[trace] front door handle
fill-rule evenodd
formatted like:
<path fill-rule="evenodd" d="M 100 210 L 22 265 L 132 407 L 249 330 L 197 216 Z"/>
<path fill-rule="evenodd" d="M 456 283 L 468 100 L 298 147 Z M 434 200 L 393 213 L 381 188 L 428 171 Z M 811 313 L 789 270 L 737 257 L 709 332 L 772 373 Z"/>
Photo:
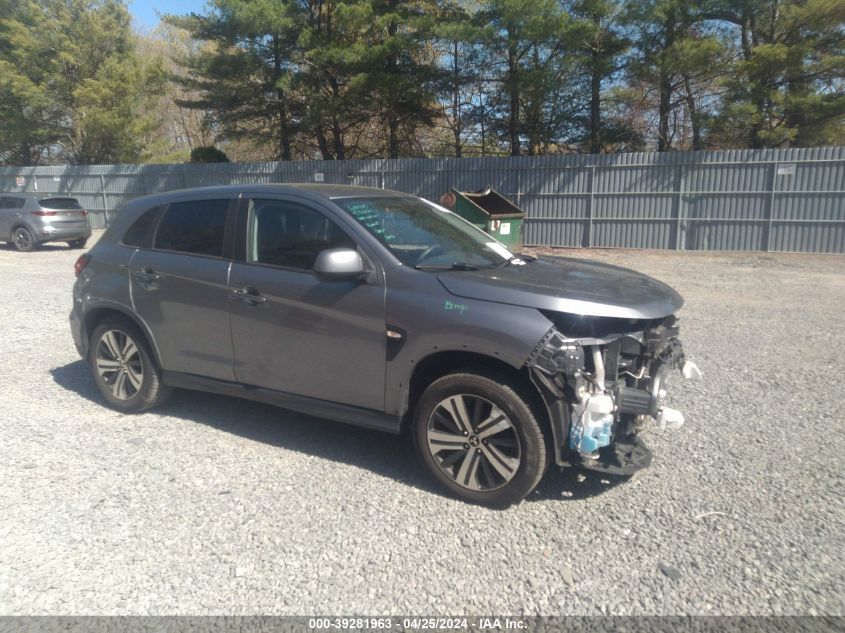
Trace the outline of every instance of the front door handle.
<path fill-rule="evenodd" d="M 246 305 L 257 305 L 266 302 L 266 297 L 262 296 L 256 289 L 250 286 L 246 286 L 240 289 L 232 289 L 231 294 L 233 299 L 241 302 Z"/>

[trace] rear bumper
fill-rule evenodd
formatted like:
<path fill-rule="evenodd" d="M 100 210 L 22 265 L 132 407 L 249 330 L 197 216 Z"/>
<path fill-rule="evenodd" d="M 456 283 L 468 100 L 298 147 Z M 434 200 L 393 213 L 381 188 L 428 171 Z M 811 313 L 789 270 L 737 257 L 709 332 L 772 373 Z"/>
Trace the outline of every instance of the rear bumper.
<path fill-rule="evenodd" d="M 69 319 L 71 332 L 75 346 L 79 354 L 83 359 L 85 356 L 85 343 L 84 343 L 81 325 L 78 318 L 74 312 L 71 312 Z"/>
<path fill-rule="evenodd" d="M 49 226 L 39 227 L 36 231 L 36 238 L 39 242 L 62 241 L 66 241 L 78 239 L 89 238 L 92 234 L 90 227 L 64 228 L 56 228 Z"/>
<path fill-rule="evenodd" d="M 82 358 L 86 358 L 87 354 L 87 349 L 88 343 L 86 334 L 84 330 L 81 305 L 81 300 L 77 295 L 76 285 L 74 286 L 73 297 L 73 306 L 69 316 L 69 324 L 75 347 Z"/>

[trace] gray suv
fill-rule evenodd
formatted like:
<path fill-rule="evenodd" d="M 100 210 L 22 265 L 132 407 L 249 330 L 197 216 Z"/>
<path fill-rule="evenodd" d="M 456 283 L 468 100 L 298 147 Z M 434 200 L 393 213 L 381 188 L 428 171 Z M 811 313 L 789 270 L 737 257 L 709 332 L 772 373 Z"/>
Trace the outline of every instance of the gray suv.
<path fill-rule="evenodd" d="M 390 432 L 411 430 L 422 464 L 443 487 L 464 500 L 501 508 L 529 495 L 552 463 L 626 474 L 648 465 L 652 455 L 637 433 L 646 425 L 680 427 L 684 416 L 664 404 L 666 379 L 672 369 L 694 376 L 697 368 L 684 360 L 675 314 L 683 299 L 666 284 L 627 269 L 574 259 L 550 261 L 514 255 L 491 237 L 439 205 L 399 192 L 338 185 L 255 185 L 182 190 L 133 200 L 122 210 L 94 248 L 78 259 L 70 320 L 74 341 L 106 402 L 120 411 L 138 412 L 159 404 L 174 387 L 239 396 L 318 416 Z"/>
<path fill-rule="evenodd" d="M 88 213 L 75 198 L 32 194 L 0 194 L 0 241 L 10 242 L 20 251 L 28 252 L 34 250 L 41 244 L 47 242 L 66 242 L 70 248 L 84 248 L 91 233 L 88 221 Z"/>

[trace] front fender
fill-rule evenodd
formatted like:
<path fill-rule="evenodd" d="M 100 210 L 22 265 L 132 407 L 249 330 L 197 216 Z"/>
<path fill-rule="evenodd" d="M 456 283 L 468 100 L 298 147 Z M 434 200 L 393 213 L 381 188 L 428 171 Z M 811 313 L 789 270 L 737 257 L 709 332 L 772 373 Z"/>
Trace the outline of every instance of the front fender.
<path fill-rule="evenodd" d="M 535 309 L 480 300 L 459 298 L 448 292 L 432 274 L 401 267 L 388 272 L 386 311 L 387 328 L 403 333 L 401 341 L 389 345 L 386 373 L 385 407 L 387 412 L 402 416 L 406 406 L 410 379 L 416 366 L 425 358 L 437 353 L 452 351 L 477 354 L 497 360 L 517 370 L 521 369 L 539 342 L 551 327 L 551 322 Z"/>

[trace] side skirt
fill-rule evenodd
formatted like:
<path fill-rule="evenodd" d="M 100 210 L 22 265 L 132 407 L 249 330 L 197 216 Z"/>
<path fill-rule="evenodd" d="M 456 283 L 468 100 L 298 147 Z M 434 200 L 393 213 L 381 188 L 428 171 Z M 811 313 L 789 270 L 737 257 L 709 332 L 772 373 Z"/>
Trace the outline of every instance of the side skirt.
<path fill-rule="evenodd" d="M 264 403 L 300 413 L 395 434 L 400 432 L 401 417 L 377 411 L 287 393 L 279 391 L 178 372 L 162 371 L 162 379 L 165 384 L 174 387 L 220 394 Z"/>

